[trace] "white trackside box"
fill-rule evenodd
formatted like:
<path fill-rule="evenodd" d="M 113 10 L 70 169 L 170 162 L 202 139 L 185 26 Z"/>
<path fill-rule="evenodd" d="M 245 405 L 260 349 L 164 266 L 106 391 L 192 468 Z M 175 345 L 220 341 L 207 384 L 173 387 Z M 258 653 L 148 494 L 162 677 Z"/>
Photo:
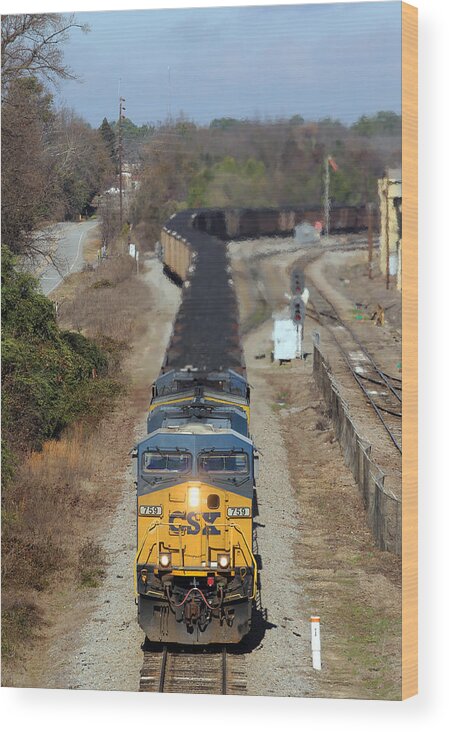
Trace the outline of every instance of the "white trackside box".
<path fill-rule="evenodd" d="M 273 359 L 281 361 L 289 361 L 301 356 L 302 346 L 302 325 L 296 324 L 290 319 L 275 319 L 273 329 L 273 340 L 274 344 Z"/>

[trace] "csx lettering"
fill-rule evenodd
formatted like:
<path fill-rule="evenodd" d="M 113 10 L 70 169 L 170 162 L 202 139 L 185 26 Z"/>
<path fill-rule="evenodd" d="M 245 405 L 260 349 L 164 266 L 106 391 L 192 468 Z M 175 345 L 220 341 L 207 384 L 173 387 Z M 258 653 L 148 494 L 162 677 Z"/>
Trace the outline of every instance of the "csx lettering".
<path fill-rule="evenodd" d="M 170 514 L 169 519 L 170 528 L 173 530 L 181 528 L 189 535 L 196 535 L 199 533 L 201 528 L 199 520 L 201 516 L 202 516 L 206 525 L 202 528 L 202 535 L 219 535 L 220 533 L 219 529 L 213 525 L 220 516 L 220 512 L 208 512 L 198 513 L 193 511 L 188 513 L 180 511 L 175 511 Z M 174 525 L 177 519 L 183 521 L 187 521 L 187 525 Z"/>

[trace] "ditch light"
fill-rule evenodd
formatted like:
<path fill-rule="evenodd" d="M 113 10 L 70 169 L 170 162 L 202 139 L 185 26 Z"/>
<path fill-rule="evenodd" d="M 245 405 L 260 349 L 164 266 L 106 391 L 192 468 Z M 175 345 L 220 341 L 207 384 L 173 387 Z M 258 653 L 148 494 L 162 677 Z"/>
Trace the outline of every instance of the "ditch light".
<path fill-rule="evenodd" d="M 161 567 L 166 568 L 170 566 L 171 562 L 171 554 L 169 553 L 160 553 L 159 556 L 159 563 Z"/>
<path fill-rule="evenodd" d="M 229 567 L 230 561 L 230 555 L 228 554 L 219 554 L 217 558 L 218 564 L 218 565 L 221 569 L 225 569 Z"/>

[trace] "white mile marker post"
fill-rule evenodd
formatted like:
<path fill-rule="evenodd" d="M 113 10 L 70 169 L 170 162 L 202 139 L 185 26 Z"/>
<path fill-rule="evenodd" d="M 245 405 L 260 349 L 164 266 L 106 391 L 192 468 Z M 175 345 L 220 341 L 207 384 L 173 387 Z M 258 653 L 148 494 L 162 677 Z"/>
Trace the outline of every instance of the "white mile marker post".
<path fill-rule="evenodd" d="M 311 630 L 311 638 L 312 660 L 312 665 L 315 670 L 321 670 L 321 654 L 320 631 L 320 616 L 310 616 Z"/>

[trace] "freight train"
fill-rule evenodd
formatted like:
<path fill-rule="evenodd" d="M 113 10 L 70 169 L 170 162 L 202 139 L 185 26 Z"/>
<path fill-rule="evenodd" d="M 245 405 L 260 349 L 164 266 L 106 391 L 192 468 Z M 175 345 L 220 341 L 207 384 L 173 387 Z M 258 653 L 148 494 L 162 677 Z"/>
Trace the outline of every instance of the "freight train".
<path fill-rule="evenodd" d="M 225 243 L 230 238 L 291 234 L 297 222 L 312 220 L 320 210 L 316 209 L 206 210 L 183 211 L 173 216 L 164 226 L 161 236 L 162 259 L 166 274 L 183 288 L 183 295 L 161 371 L 153 386 L 147 424 L 147 436 L 136 446 L 137 472 L 137 551 L 135 563 L 135 588 L 140 626 L 151 642 L 190 644 L 238 643 L 250 630 L 253 604 L 257 590 L 257 564 L 253 551 L 254 488 L 257 474 L 258 455 L 250 433 L 250 393 L 239 332 L 238 308 Z M 349 209 L 338 214 L 336 231 L 346 222 L 348 231 L 363 227 L 358 218 L 360 212 Z"/>
<path fill-rule="evenodd" d="M 238 643 L 250 630 L 253 601 L 257 590 L 257 564 L 252 550 L 253 494 L 258 456 L 249 432 L 250 394 L 238 328 L 238 310 L 223 241 L 195 228 L 195 216 L 184 211 L 168 223 L 163 234 L 164 260 L 174 278 L 184 283 L 182 300 L 160 375 L 154 383 L 147 424 L 147 435 L 137 446 L 137 549 L 135 574 L 139 624 L 150 641 L 187 644 Z"/>

